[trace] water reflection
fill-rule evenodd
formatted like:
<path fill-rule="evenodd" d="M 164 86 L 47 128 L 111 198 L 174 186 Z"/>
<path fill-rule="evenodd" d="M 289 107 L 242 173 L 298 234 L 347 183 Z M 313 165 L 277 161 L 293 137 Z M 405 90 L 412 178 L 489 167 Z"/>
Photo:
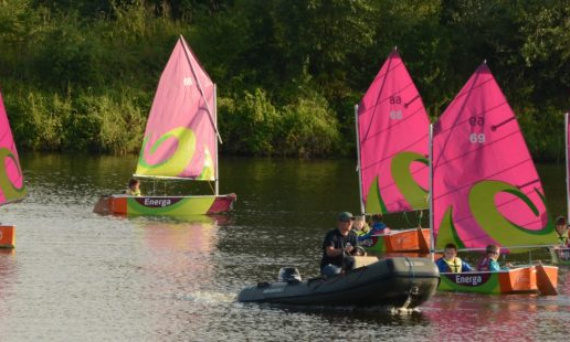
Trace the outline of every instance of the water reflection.
<path fill-rule="evenodd" d="M 236 294 L 243 288 L 260 282 L 274 280 L 280 267 L 296 266 L 304 278 L 317 275 L 323 237 L 335 224 L 338 211 L 359 211 L 358 180 L 354 171 L 356 161 L 303 161 L 272 159 L 221 158 L 221 192 L 235 191 L 239 196 L 233 213 L 217 217 L 158 218 L 148 217 L 102 217 L 91 212 L 99 195 L 123 190 L 136 165 L 136 157 L 102 157 L 22 154 L 22 164 L 30 196 L 21 203 L 1 208 L 2 221 L 8 221 L 18 227 L 15 254 L 0 254 L 0 335 L 3 340 L 92 340 L 238 341 L 405 340 L 565 340 L 570 322 L 570 273 L 568 268 L 560 268 L 559 297 L 517 296 L 484 296 L 472 294 L 439 293 L 417 312 L 394 313 L 383 310 L 341 310 L 273 307 L 235 303 Z M 564 170 L 550 166 L 544 183 L 547 196 L 564 182 Z M 509 255 L 502 262 L 527 263 L 529 259 L 548 261 L 549 255 L 547 250 L 521 256 Z M 564 209 L 564 195 L 548 197 L 554 213 Z M 189 184 L 175 183 L 169 191 L 184 193 L 198 190 Z M 474 265 L 481 256 L 479 252 L 460 255 Z M 410 216 L 399 220 L 417 224 L 419 216 Z"/>

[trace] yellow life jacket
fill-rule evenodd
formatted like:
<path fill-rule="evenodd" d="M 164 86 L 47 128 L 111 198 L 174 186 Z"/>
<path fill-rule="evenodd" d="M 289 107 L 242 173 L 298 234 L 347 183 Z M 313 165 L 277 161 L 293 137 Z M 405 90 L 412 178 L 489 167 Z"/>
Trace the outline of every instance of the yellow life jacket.
<path fill-rule="evenodd" d="M 136 196 L 141 196 L 141 194 L 140 189 L 136 191 L 131 190 L 133 189 L 128 188 L 125 192 L 127 195 Z"/>
<path fill-rule="evenodd" d="M 462 260 L 458 257 L 453 258 L 455 259 L 449 260 L 443 258 L 443 261 L 447 264 L 449 268 L 452 273 L 461 273 L 462 269 L 462 264 L 463 264 Z"/>

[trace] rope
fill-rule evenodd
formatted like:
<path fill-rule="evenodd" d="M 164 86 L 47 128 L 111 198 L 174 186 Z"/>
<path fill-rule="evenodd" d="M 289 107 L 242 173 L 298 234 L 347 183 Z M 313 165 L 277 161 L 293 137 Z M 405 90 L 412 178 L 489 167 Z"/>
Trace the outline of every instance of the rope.
<path fill-rule="evenodd" d="M 412 295 L 414 282 L 415 278 L 415 274 L 413 270 L 413 263 L 408 257 L 404 257 L 407 262 L 408 262 L 409 266 L 409 273 L 411 276 L 410 278 L 409 293 L 408 297 L 406 301 L 402 307 L 405 308 L 409 305 L 412 299 Z"/>

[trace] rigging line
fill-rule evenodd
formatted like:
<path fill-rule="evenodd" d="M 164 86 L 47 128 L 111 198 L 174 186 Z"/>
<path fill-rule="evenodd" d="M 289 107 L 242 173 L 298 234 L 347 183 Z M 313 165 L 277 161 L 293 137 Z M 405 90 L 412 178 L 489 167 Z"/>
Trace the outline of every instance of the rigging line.
<path fill-rule="evenodd" d="M 465 153 L 454 156 L 449 157 L 443 162 L 439 163 L 438 168 L 444 165 L 452 162 L 461 158 L 465 157 L 470 154 L 479 152 L 485 149 L 488 149 L 493 147 L 497 144 L 501 142 L 506 139 L 513 138 L 518 138 L 517 133 L 522 133 L 519 129 L 509 134 L 502 137 L 498 138 L 491 142 L 466 151 Z M 512 167 L 506 167 L 497 172 L 502 172 L 507 170 Z M 533 160 L 530 158 L 528 158 L 524 161 Z M 524 140 L 524 136 L 522 139 Z"/>
<path fill-rule="evenodd" d="M 376 131 L 373 135 L 369 136 L 367 134 L 366 138 L 367 139 L 362 141 L 365 143 L 369 141 L 376 136 L 380 135 L 383 133 L 401 125 L 403 125 L 407 123 L 407 121 L 412 119 L 417 115 L 422 113 L 422 107 L 418 107 L 414 112 L 406 114 L 404 118 L 395 123 L 391 123 L 386 127 L 382 127 L 383 129 Z M 373 126 L 371 121 L 370 123 L 369 127 Z M 371 120 L 375 119 L 372 116 Z"/>
<path fill-rule="evenodd" d="M 440 134 L 444 132 L 451 131 L 458 126 L 459 126 L 464 123 L 469 122 L 472 116 L 476 116 L 481 116 L 485 114 L 490 113 L 504 106 L 508 106 L 511 111 L 514 115 L 514 112 L 508 103 L 505 97 L 505 100 L 501 102 L 494 105 L 493 107 L 487 108 L 481 113 L 472 113 L 471 117 L 465 119 L 461 121 L 456 122 L 455 124 L 445 129 L 440 128 L 438 132 L 439 135 Z M 498 126 L 497 127 L 507 123 L 513 119 L 508 119 L 503 122 L 490 128 L 494 131 L 497 130 L 492 128 L 496 126 Z M 516 115 L 513 116 L 516 118 Z M 488 114 L 491 115 L 493 114 Z"/>
<path fill-rule="evenodd" d="M 365 170 L 392 158 L 398 154 L 405 150 L 410 149 L 415 145 L 417 145 L 424 140 L 425 140 L 427 134 L 421 136 L 416 140 L 411 142 L 407 145 L 400 148 L 398 149 L 401 151 L 397 151 L 391 154 L 387 155 L 383 158 L 379 160 L 374 161 L 374 162 L 362 167 L 362 170 Z"/>
<path fill-rule="evenodd" d="M 199 79 L 196 74 L 193 64 L 191 61 L 190 56 L 191 52 L 189 51 L 190 49 L 187 44 L 184 38 L 180 34 L 180 41 L 182 42 L 183 50 L 190 66 L 193 75 L 197 83 L 198 89 L 206 105 L 207 110 L 209 119 L 212 126 L 221 145 L 222 144 L 222 140 L 216 125 L 212 116 L 212 111 L 208 102 L 208 99 L 206 98 Z"/>
<path fill-rule="evenodd" d="M 210 188 L 215 195 L 215 189 L 212 187 L 212 183 L 213 182 L 209 181 L 207 182 L 210 187 Z"/>
<path fill-rule="evenodd" d="M 528 158 L 530 159 L 523 160 L 517 163 L 503 169 L 499 171 L 489 175 L 484 175 L 486 176 L 479 179 L 483 180 L 487 180 L 492 177 L 494 177 L 512 169 L 519 167 L 524 164 L 530 162 L 532 163 L 532 159 Z M 434 200 L 438 200 L 449 195 L 450 194 L 460 191 L 468 187 L 472 186 L 472 182 L 470 182 L 462 185 L 460 185 L 453 189 L 449 191 L 434 197 Z"/>
<path fill-rule="evenodd" d="M 514 116 L 504 121 L 503 122 L 493 126 L 491 126 L 491 130 L 494 131 L 498 128 L 499 128 L 504 125 L 511 121 L 516 120 L 516 117 L 513 115 Z"/>
<path fill-rule="evenodd" d="M 388 61 L 387 71 L 382 81 L 382 84 L 378 93 L 378 94 L 382 94 L 387 79 L 387 75 L 392 71 L 391 68 L 393 57 L 391 52 Z M 377 107 L 380 101 L 380 97 L 378 96 L 376 100 L 376 103 L 372 114 L 370 120 L 366 133 L 362 139 L 364 142 L 368 137 L 368 135 L 372 126 L 372 119 L 373 119 L 376 112 Z"/>
<path fill-rule="evenodd" d="M 482 66 L 480 66 L 475 73 L 475 78 L 472 83 L 470 89 L 466 92 L 466 96 L 454 121 L 451 127 L 455 127 L 458 123 L 459 119 L 461 118 L 461 114 L 465 109 L 468 101 L 474 89 L 478 79 L 480 75 L 480 71 L 479 71 Z M 449 134 L 439 150 L 440 151 L 444 151 L 446 146 L 447 146 L 451 137 L 451 134 Z M 440 158 L 437 158 L 437 163 L 432 162 L 434 170 L 439 164 Z M 441 128 L 441 118 L 443 115 L 436 121 Z M 444 153 L 440 152 L 439 157 Z"/>
<path fill-rule="evenodd" d="M 404 108 L 406 108 L 407 109 L 409 105 L 419 98 L 420 98 L 419 92 L 418 95 L 410 100 L 409 102 L 404 103 Z"/>

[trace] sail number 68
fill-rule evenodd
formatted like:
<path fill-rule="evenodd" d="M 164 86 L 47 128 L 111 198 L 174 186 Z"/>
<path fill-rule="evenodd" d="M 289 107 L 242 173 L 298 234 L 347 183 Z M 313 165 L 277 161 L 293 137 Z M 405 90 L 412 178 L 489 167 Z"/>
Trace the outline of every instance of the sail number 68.
<path fill-rule="evenodd" d="M 390 119 L 397 120 L 402 120 L 403 116 L 402 111 L 400 110 L 394 110 L 390 111 Z"/>

